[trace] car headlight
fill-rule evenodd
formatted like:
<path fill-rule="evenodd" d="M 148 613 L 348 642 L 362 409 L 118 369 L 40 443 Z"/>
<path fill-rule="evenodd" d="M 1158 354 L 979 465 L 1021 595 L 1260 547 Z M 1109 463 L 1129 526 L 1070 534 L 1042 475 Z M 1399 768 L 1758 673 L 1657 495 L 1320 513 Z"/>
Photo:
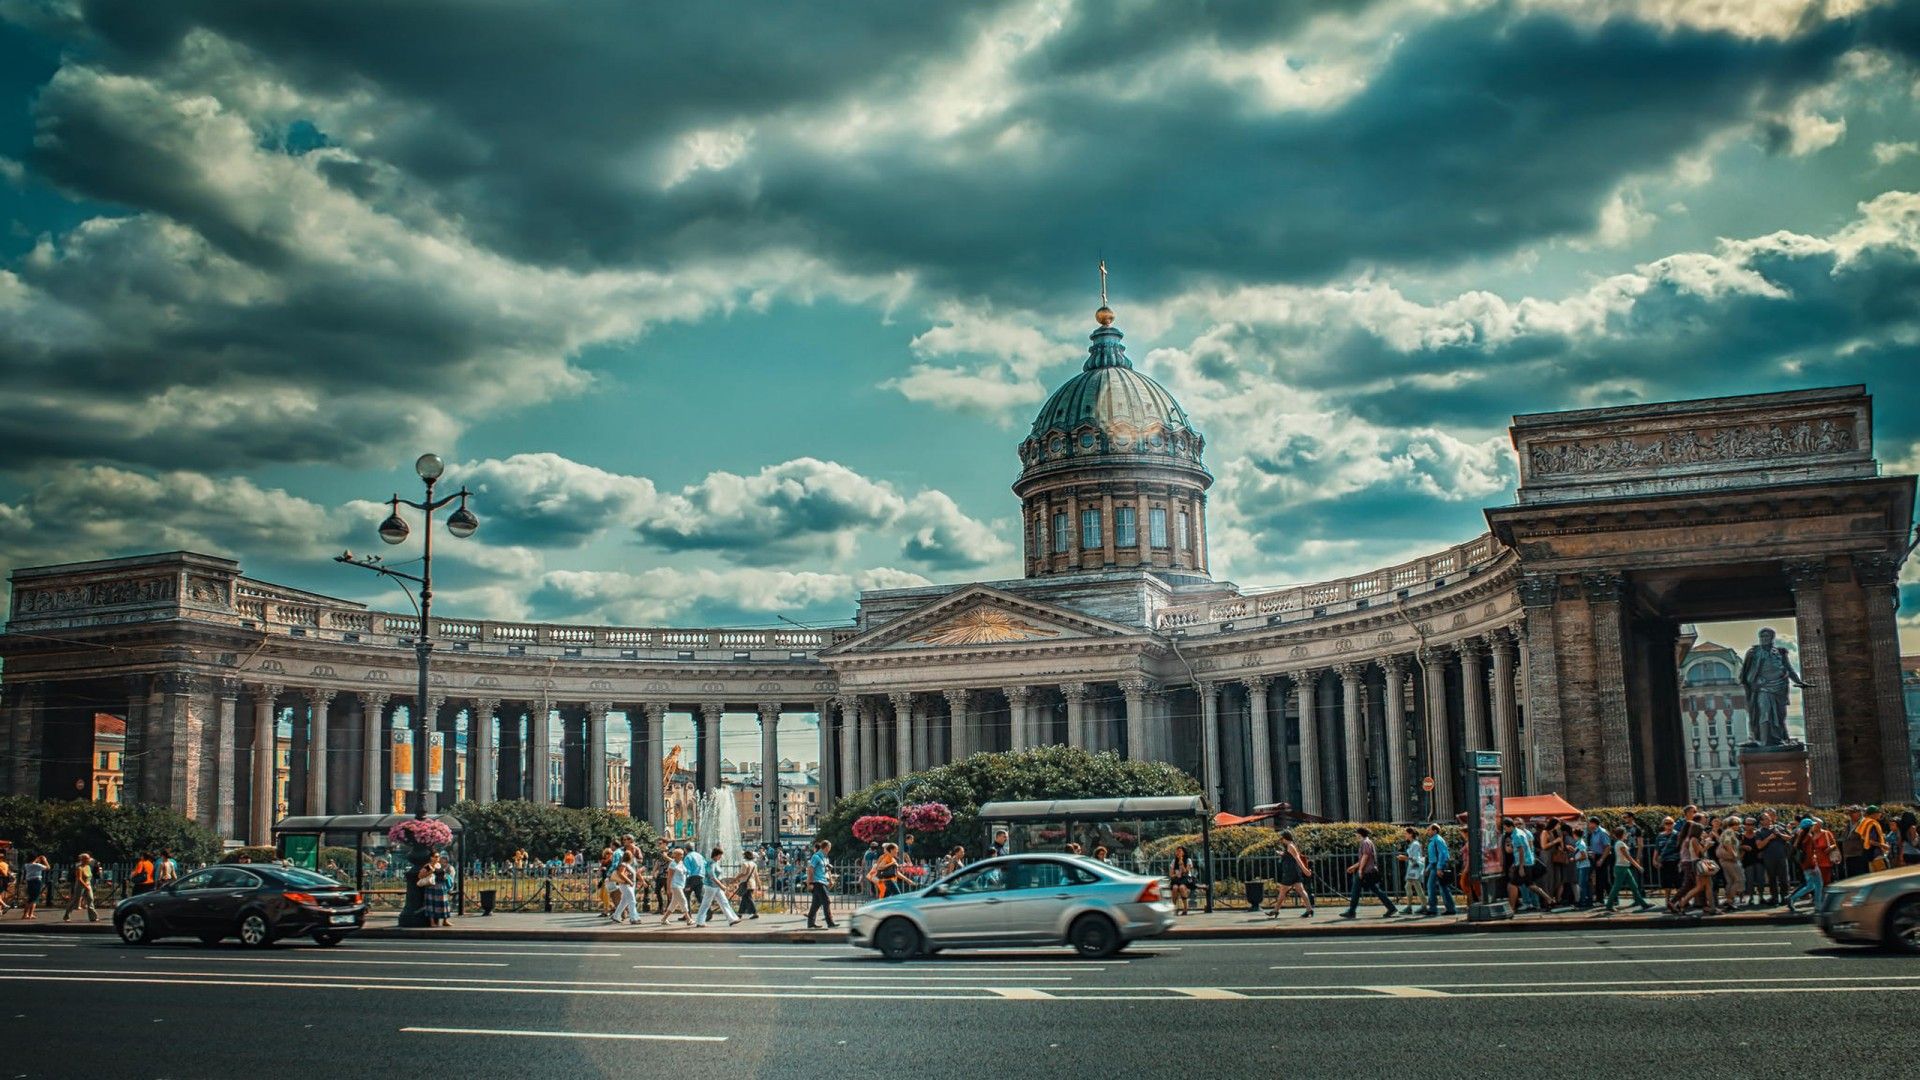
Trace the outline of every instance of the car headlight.
<path fill-rule="evenodd" d="M 1844 898 L 1843 902 L 1844 906 L 1855 906 L 1865 902 L 1874 890 L 1874 886 L 1861 887 L 1853 891 Z"/>

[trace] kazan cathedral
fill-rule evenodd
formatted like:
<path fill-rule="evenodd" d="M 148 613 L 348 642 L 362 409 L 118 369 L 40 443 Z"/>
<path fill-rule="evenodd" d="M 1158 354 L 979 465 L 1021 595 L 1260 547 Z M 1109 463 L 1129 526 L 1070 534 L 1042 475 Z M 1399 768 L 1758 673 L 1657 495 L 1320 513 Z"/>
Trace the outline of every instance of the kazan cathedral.
<path fill-rule="evenodd" d="M 263 844 L 276 817 L 386 810 L 405 781 L 392 767 L 417 705 L 433 718 L 441 800 L 533 799 L 582 806 L 608 802 L 608 716 L 627 719 L 628 805 L 659 827 L 666 822 L 670 764 L 688 756 L 697 787 L 718 788 L 722 726 L 758 724 L 764 762 L 774 762 L 782 723 L 817 729 L 821 801 L 967 754 L 1061 744 L 1173 764 L 1202 779 L 1214 807 L 1239 813 L 1276 802 L 1331 819 L 1449 819 L 1463 803 L 1472 751 L 1497 749 L 1507 793 L 1558 793 L 1580 806 L 1684 802 L 1687 758 L 1677 673 L 1695 622 L 1766 618 L 1799 644 L 1809 793 L 1818 804 L 1910 798 L 1915 788 L 1900 681 L 1896 583 L 1912 530 L 1915 478 L 1882 475 L 1872 451 L 1871 398 L 1861 385 L 1518 416 L 1510 421 L 1520 481 L 1511 503 L 1486 509 L 1487 531 L 1413 560 L 1307 585 L 1244 589 L 1209 573 L 1206 438 L 1168 391 L 1130 362 L 1111 311 L 1101 307 L 1083 369 L 1049 397 L 1018 449 L 1023 578 L 864 592 L 852 626 L 787 630 L 581 625 L 436 618 L 428 701 L 416 703 L 416 619 L 252 578 L 235 561 L 184 551 L 13 570 L 0 703 L 0 792 L 66 799 L 87 793 L 96 711 L 125 715 L 124 798 L 175 807 L 226 836 Z M 763 769 L 765 821 L 746 828 L 778 834 L 780 771 Z M 695 731 L 692 747 L 667 745 L 670 715 Z"/>

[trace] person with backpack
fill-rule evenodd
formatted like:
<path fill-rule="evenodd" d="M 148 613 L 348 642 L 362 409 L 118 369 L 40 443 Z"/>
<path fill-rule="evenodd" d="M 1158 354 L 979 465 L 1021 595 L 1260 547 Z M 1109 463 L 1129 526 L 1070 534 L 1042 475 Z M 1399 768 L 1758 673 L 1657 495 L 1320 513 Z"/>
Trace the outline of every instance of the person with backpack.
<path fill-rule="evenodd" d="M 152 852 L 142 852 L 129 874 L 128 879 L 132 894 L 137 895 L 143 894 L 151 890 L 154 884 L 155 870 Z"/>
<path fill-rule="evenodd" d="M 1440 826 L 1433 822 L 1428 828 L 1426 848 L 1427 862 L 1426 871 L 1426 898 L 1423 913 L 1430 917 L 1439 915 L 1438 905 L 1443 899 L 1446 913 L 1450 917 L 1457 914 L 1452 892 L 1454 871 L 1449 846 L 1442 835 Z"/>
<path fill-rule="evenodd" d="M 1867 807 L 1857 827 L 1860 840 L 1864 872 L 1875 872 L 1886 869 L 1890 866 L 1885 814 L 1878 805 Z"/>

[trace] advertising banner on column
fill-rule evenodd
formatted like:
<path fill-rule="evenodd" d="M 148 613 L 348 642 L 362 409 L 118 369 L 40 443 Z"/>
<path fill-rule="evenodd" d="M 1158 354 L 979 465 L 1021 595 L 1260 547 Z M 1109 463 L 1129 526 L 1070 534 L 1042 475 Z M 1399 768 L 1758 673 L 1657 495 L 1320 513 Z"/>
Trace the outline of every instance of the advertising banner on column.
<path fill-rule="evenodd" d="M 391 763 L 393 788 L 405 792 L 414 790 L 413 742 L 413 732 L 407 728 L 394 728 L 391 733 L 392 742 Z"/>
<path fill-rule="evenodd" d="M 1498 772 L 1477 774 L 1476 796 L 1478 807 L 1478 827 L 1480 835 L 1480 873 L 1485 876 L 1497 876 L 1503 872 L 1500 827 L 1502 804 L 1501 777 Z"/>
<path fill-rule="evenodd" d="M 428 790 L 439 792 L 444 789 L 444 775 L 445 733 L 437 730 L 429 733 L 428 756 Z"/>

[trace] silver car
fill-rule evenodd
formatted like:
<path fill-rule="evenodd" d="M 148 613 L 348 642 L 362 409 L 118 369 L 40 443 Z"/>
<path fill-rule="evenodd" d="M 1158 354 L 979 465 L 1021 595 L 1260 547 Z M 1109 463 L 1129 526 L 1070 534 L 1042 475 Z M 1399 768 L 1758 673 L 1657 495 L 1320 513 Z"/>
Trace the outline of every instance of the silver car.
<path fill-rule="evenodd" d="M 1127 873 L 1097 861 L 1069 855 L 1034 854 L 998 857 L 973 864 L 919 891 L 899 894 L 860 907 L 848 921 L 851 944 L 879 950 L 888 960 L 901 960 L 951 947 L 993 947 L 1068 943 L 1084 958 L 1111 956 L 1130 942 L 1163 933 L 1174 924 L 1173 905 L 1165 898 L 1161 879 Z"/>

